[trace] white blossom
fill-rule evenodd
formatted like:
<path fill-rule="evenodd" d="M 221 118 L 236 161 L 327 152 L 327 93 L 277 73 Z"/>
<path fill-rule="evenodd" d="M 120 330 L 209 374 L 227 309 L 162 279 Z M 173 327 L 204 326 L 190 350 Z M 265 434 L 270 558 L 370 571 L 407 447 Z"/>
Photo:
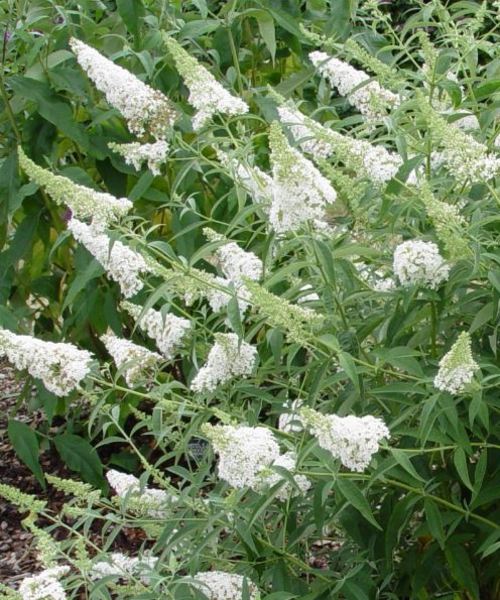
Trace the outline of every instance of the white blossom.
<path fill-rule="evenodd" d="M 278 107 L 278 112 L 280 120 L 290 131 L 294 139 L 303 151 L 310 154 L 316 159 L 322 159 L 327 158 L 334 153 L 334 149 L 331 143 L 316 136 L 311 126 L 311 120 L 297 110 L 285 105 Z"/>
<path fill-rule="evenodd" d="M 198 589 L 210 600 L 241 600 L 243 596 L 244 577 L 238 574 L 234 574 L 221 571 L 209 571 L 205 572 L 199 572 L 188 580 L 192 585 Z M 257 600 L 257 587 L 246 577 L 250 600 Z"/>
<path fill-rule="evenodd" d="M 323 415 L 309 408 L 302 408 L 300 412 L 302 421 L 316 438 L 320 447 L 327 450 L 347 468 L 354 471 L 361 472 L 370 464 L 372 457 L 378 450 L 380 441 L 390 436 L 389 430 L 381 419 L 370 415 L 359 418 L 351 415 L 344 417 L 340 417 L 336 415 Z"/>
<path fill-rule="evenodd" d="M 68 227 L 77 241 L 83 244 L 86 248 L 103 267 L 110 278 L 118 283 L 124 296 L 131 297 L 143 287 L 143 282 L 140 277 L 140 273 L 146 273 L 150 270 L 142 256 L 117 240 L 113 241 L 104 233 L 73 218 L 68 222 Z"/>
<path fill-rule="evenodd" d="M 26 577 L 21 581 L 19 588 L 19 593 L 23 600 L 66 600 L 67 598 L 64 588 L 60 582 L 61 577 L 69 572 L 69 566 L 59 566 L 43 570 L 39 574 Z"/>
<path fill-rule="evenodd" d="M 260 426 L 256 427 L 224 425 L 211 426 L 205 425 L 202 430 L 212 443 L 215 452 L 219 455 L 218 466 L 218 476 L 234 488 L 249 488 L 259 490 L 262 484 L 260 473 L 274 463 L 280 456 L 279 446 L 273 434 L 269 429 Z"/>
<path fill-rule="evenodd" d="M 234 242 L 229 240 L 225 240 L 224 236 L 218 234 L 209 228 L 205 228 L 204 232 L 207 238 L 213 242 L 223 242 L 215 251 L 215 255 L 217 262 L 226 278 L 237 286 L 243 285 L 244 278 L 248 278 L 254 281 L 258 281 L 262 277 L 263 267 L 262 261 L 252 252 L 246 251 L 241 248 Z"/>
<path fill-rule="evenodd" d="M 134 75 L 125 69 L 117 65 L 102 55 L 98 51 L 79 40 L 71 37 L 70 46 L 75 54 L 78 62 L 93 82 L 98 90 L 104 94 L 108 103 L 119 111 L 126 120 L 130 131 L 137 135 L 149 133 L 157 139 L 165 139 L 176 117 L 176 113 L 168 99 L 159 91 L 152 88 L 141 81 Z"/>
<path fill-rule="evenodd" d="M 270 223 L 277 233 L 282 233 L 299 229 L 305 222 L 315 220 L 323 221 L 325 217 L 325 208 L 336 200 L 336 192 L 325 177 L 320 173 L 312 163 L 296 150 L 289 145 L 278 124 L 274 122 L 271 126 L 270 134 L 271 161 L 273 173 L 272 202 L 269 213 Z"/>
<path fill-rule="evenodd" d="M 418 285 L 427 287 L 431 289 L 436 289 L 442 283 L 448 279 L 450 267 L 444 260 L 440 254 L 437 245 L 432 242 L 426 242 L 419 240 L 408 240 L 398 245 L 394 252 L 393 265 L 393 269 L 402 286 L 407 287 L 413 285 Z"/>
<path fill-rule="evenodd" d="M 141 487 L 139 479 L 131 474 L 127 474 L 114 470 L 109 470 L 106 475 L 107 480 L 120 499 L 127 501 L 127 507 L 136 512 L 140 512 L 156 518 L 163 518 L 168 514 L 166 509 L 173 501 L 175 497 L 163 490 L 146 486 Z"/>
<path fill-rule="evenodd" d="M 449 352 L 442 357 L 439 363 L 439 370 L 434 380 L 434 386 L 441 391 L 447 391 L 452 394 L 459 394 L 463 392 L 473 379 L 475 371 L 480 368 L 472 356 L 470 335 L 465 331 L 461 333 Z"/>
<path fill-rule="evenodd" d="M 173 314 L 162 315 L 162 313 L 153 309 L 147 309 L 142 315 L 142 307 L 128 302 L 123 302 L 122 306 L 134 319 L 142 330 L 145 331 L 150 338 L 154 339 L 158 348 L 164 357 L 169 360 L 173 359 L 177 350 L 181 344 L 187 333 L 191 328 L 191 324 L 189 320 L 177 316 Z"/>
<path fill-rule="evenodd" d="M 119 154 L 124 158 L 126 164 L 131 165 L 138 171 L 144 162 L 147 162 L 148 167 L 154 175 L 161 175 L 160 168 L 167 160 L 169 145 L 165 140 L 159 140 L 153 143 L 147 143 L 143 144 L 136 142 L 120 144 L 112 142 L 108 144 L 108 147 Z"/>
<path fill-rule="evenodd" d="M 254 203 L 261 204 L 265 207 L 271 203 L 272 199 L 272 190 L 273 180 L 269 175 L 257 167 L 242 162 L 234 158 L 229 157 L 225 152 L 218 150 L 217 155 L 221 163 L 230 171 L 231 175 L 235 182 L 246 190 L 251 197 Z"/>
<path fill-rule="evenodd" d="M 90 371 L 92 356 L 88 351 L 79 349 L 70 343 L 58 343 L 44 341 L 28 335 L 18 335 L 4 329 L 0 329 L 0 356 L 5 355 L 20 371 L 25 369 L 34 377 L 41 380 L 47 389 L 58 396 L 65 396 L 77 387 Z"/>
<path fill-rule="evenodd" d="M 404 162 L 399 155 L 389 151 L 383 145 L 373 145 L 365 140 L 357 139 L 330 129 L 304 115 L 296 108 L 288 104 L 278 109 L 281 120 L 289 129 L 294 138 L 304 151 L 310 152 L 314 160 L 318 161 L 334 154 L 344 163 L 345 167 L 352 171 L 358 176 L 369 179 L 377 185 L 381 185 L 394 177 Z"/>
<path fill-rule="evenodd" d="M 181 45 L 171 37 L 166 37 L 166 43 L 178 70 L 190 92 L 188 101 L 197 111 L 193 119 L 193 128 L 197 130 L 204 126 L 209 119 L 216 113 L 231 115 L 238 115 L 248 112 L 248 105 L 241 99 L 232 95 L 216 80 L 214 76 L 193 57 L 183 49 Z"/>
<path fill-rule="evenodd" d="M 311 488 L 311 483 L 307 477 L 300 474 L 296 474 L 296 456 L 294 452 L 288 452 L 281 455 L 268 467 L 263 469 L 259 472 L 260 484 L 257 485 L 257 491 L 262 491 L 262 488 L 268 488 L 272 487 L 280 482 L 284 481 L 283 476 L 271 467 L 279 467 L 287 470 L 292 475 L 297 488 L 291 485 L 289 481 L 281 485 L 276 493 L 276 497 L 282 501 L 286 501 L 292 496 L 296 496 L 300 494 L 304 494 Z"/>
<path fill-rule="evenodd" d="M 113 576 L 122 579 L 129 579 L 132 577 L 139 577 L 146 585 L 149 581 L 148 572 L 152 571 L 158 561 L 156 557 L 144 555 L 140 557 L 130 557 L 122 553 L 111 553 L 106 559 L 94 563 L 90 571 L 89 575 L 92 580 L 98 580 L 106 577 Z"/>
<path fill-rule="evenodd" d="M 210 351 L 206 363 L 199 371 L 191 383 L 191 389 L 196 392 L 211 392 L 215 390 L 218 385 L 225 383 L 236 377 L 248 377 L 253 371 L 256 363 L 257 349 L 246 342 L 239 339 L 237 335 L 233 333 L 225 334 L 219 333 L 215 335 L 215 342 Z"/>
<path fill-rule="evenodd" d="M 100 336 L 101 340 L 112 357 L 118 369 L 123 369 L 126 382 L 131 387 L 137 385 L 145 380 L 148 370 L 152 369 L 162 358 L 160 355 L 134 343 L 128 340 L 120 338 L 111 333 Z"/>
<path fill-rule="evenodd" d="M 309 54 L 309 58 L 322 76 L 328 79 L 332 87 L 336 88 L 340 95 L 346 97 L 350 104 L 358 109 L 363 116 L 369 121 L 381 118 L 386 114 L 388 109 L 395 107 L 399 102 L 399 96 L 380 86 L 378 82 L 373 80 L 365 73 L 336 58 L 330 57 L 324 52 L 315 51 Z"/>
<path fill-rule="evenodd" d="M 122 216 L 128 213 L 132 207 L 132 202 L 125 198 L 117 198 L 108 193 L 98 191 L 78 184 L 66 177 L 54 174 L 39 166 L 27 157 L 20 146 L 18 149 L 20 165 L 30 179 L 45 189 L 57 205 L 65 204 L 71 210 L 72 216 L 82 219 L 91 218 L 94 226 L 102 228 Z"/>

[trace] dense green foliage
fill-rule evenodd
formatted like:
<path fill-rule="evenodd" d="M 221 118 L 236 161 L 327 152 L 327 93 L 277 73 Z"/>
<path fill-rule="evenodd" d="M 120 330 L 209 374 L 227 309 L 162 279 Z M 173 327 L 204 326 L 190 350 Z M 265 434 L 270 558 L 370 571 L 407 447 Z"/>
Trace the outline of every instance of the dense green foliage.
<path fill-rule="evenodd" d="M 470 135 L 498 157 L 500 95 L 499 2 L 398 2 L 396 6 L 344 0 L 246 0 L 26 2 L 19 0 L 0 3 L 4 33 L 0 146 L 0 327 L 46 340 L 71 342 L 98 357 L 82 388 L 63 398 L 48 392 L 42 384 L 26 378 L 25 400 L 47 417 L 38 431 L 12 418 L 8 434 L 20 457 L 45 487 L 37 453 L 53 447 L 72 471 L 101 494 L 84 487 L 65 514 L 48 516 L 56 527 L 69 522 L 74 532 L 63 542 L 50 542 L 33 523 L 43 508 L 4 489 L 1 493 L 30 513 L 26 525 L 39 535 L 46 565 L 63 560 L 74 566 L 64 585 L 70 598 L 85 589 L 91 599 L 111 598 L 107 582 L 90 582 L 88 560 L 100 552 L 111 552 L 121 528 L 143 528 L 143 546 L 160 558 L 151 580 L 121 587 L 116 596 L 148 599 L 204 597 L 178 582 L 182 576 L 213 568 L 245 574 L 269 600 L 372 599 L 496 599 L 500 597 L 500 451 L 498 327 L 500 304 L 499 196 L 495 178 L 461 178 L 450 169 L 432 167 L 432 159 L 460 115 L 474 114 L 479 124 Z M 193 324 L 187 343 L 174 359 L 161 365 L 145 384 L 132 389 L 110 360 L 100 338 L 107 330 L 154 350 L 154 346 L 122 307 L 120 288 L 66 228 L 70 215 L 20 170 L 18 146 L 37 164 L 83 185 L 133 201 L 133 210 L 111 229 L 113 239 L 123 240 L 158 266 L 133 302 L 188 318 Z M 385 147 L 402 158 L 397 175 L 380 185 L 339 155 L 318 161 L 319 169 L 337 191 L 337 201 L 327 208 L 328 231 L 319 235 L 310 224 L 285 236 L 270 228 L 265 210 L 251 198 L 218 151 L 270 173 L 269 127 L 278 117 L 279 95 L 329 129 Z M 168 96 L 180 115 L 170 138 L 170 156 L 160 175 L 128 165 L 107 144 L 134 141 L 121 115 L 96 90 L 68 46 L 71 36 L 80 39 Z M 309 492 L 278 502 L 279 484 L 264 493 L 231 487 L 217 477 L 216 458 L 206 441 L 206 422 L 270 426 L 284 449 L 296 452 L 298 471 L 312 480 Z M 282 432 L 276 428 L 285 403 L 298 399 L 323 414 L 380 416 L 391 432 L 365 471 L 346 470 L 307 432 Z M 246 312 L 238 310 L 237 292 L 221 312 L 214 312 L 203 298 L 187 304 L 180 288 L 218 270 L 213 257 L 222 242 L 203 233 L 207 226 L 260 257 L 265 271 Z M 308 55 L 317 48 L 363 69 L 401 97 L 401 102 L 373 127 L 319 75 Z M 193 130 L 188 92 L 164 40 L 172 36 L 225 86 L 249 105 L 249 113 L 237 116 L 217 115 L 198 131 Z M 195 393 L 190 387 L 218 333 L 232 331 L 258 349 L 258 367 L 249 378 L 237 378 L 211 392 Z M 397 285 L 381 290 L 371 280 L 393 278 L 393 251 L 403 239 L 435 242 L 451 268 L 448 279 L 435 287 Z M 141 481 L 176 492 L 179 498 L 167 518 L 151 518 L 112 502 L 104 474 L 110 468 L 143 475 Z M 433 384 L 440 360 L 464 331 L 470 333 L 476 370 L 474 381 L 457 395 L 439 389 Z M 316 319 L 300 321 L 302 305 L 316 311 Z M 419 168 L 420 186 L 411 185 L 408 175 Z M 89 529 L 100 531 L 99 545 L 89 540 Z M 292 475 L 282 468 L 277 471 L 292 486 Z"/>

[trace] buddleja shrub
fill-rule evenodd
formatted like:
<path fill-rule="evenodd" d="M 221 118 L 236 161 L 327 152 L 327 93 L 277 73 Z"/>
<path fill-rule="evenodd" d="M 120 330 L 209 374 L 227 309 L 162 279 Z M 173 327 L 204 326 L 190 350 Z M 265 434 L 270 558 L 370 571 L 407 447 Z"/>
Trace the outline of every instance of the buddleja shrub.
<path fill-rule="evenodd" d="M 85 455 L 87 442 L 67 431 L 54 438 L 59 452 L 85 481 L 45 478 L 69 498 L 57 515 L 42 501 L 2 484 L 0 493 L 25 513 L 24 525 L 35 534 L 43 570 L 25 577 L 17 590 L 3 589 L 8 598 L 173 598 L 246 599 L 497 598 L 500 539 L 497 327 L 500 286 L 497 182 L 500 171 L 494 116 L 499 70 L 496 7 L 459 2 L 449 10 L 439 3 L 412 3 L 407 23 L 397 32 L 376 3 L 366 2 L 356 19 L 395 51 L 385 63 L 351 39 L 343 45 L 314 31 L 301 30 L 308 76 L 301 79 L 306 103 L 283 97 L 284 89 L 257 89 L 239 72 L 234 91 L 211 68 L 209 57 L 178 33 L 178 22 L 162 32 L 162 43 L 182 82 L 168 98 L 75 36 L 68 43 L 77 61 L 106 103 L 120 114 L 132 137 L 109 142 L 110 155 L 142 173 L 140 181 L 165 178 L 170 192 L 158 196 L 167 221 L 137 213 L 131 200 L 76 183 L 33 159 L 30 147 L 18 147 L 19 166 L 29 185 L 41 190 L 57 219 L 64 213 L 68 225 L 53 247 L 67 243 L 75 267 L 71 286 L 102 273 L 115 292 L 120 320 L 110 321 L 93 348 L 6 328 L 0 331 L 0 352 L 59 398 L 67 397 L 87 415 L 88 429 L 99 451 L 110 444 L 123 450 L 111 457 L 104 479 L 95 452 Z M 23 457 L 43 480 L 32 450 L 37 435 L 26 426 Z M 180 182 L 195 176 L 200 184 L 189 197 L 178 193 Z M 135 540 L 129 550 L 117 539 Z"/>

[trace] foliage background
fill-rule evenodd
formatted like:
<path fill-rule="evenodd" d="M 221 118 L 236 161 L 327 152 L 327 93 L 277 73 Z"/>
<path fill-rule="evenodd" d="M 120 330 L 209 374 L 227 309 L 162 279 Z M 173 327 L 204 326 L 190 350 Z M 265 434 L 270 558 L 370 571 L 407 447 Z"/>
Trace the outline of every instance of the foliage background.
<path fill-rule="evenodd" d="M 31 440 L 24 458 L 36 472 L 38 451 L 53 443 L 69 466 L 87 481 L 104 488 L 102 462 L 134 471 L 143 457 L 183 483 L 183 495 L 195 498 L 208 482 L 221 497 L 207 516 L 184 528 L 181 538 L 197 552 L 188 552 L 181 567 L 190 570 L 212 552 L 222 564 L 241 564 L 247 573 L 272 588 L 274 600 L 293 598 L 500 598 L 498 567 L 500 497 L 497 340 L 500 285 L 497 195 L 484 184 L 463 189 L 448 177 L 431 181 L 442 199 L 465 203 L 472 257 L 458 262 L 447 285 L 438 292 L 397 291 L 382 301 L 369 294 L 350 263 L 353 255 L 387 266 L 391 261 L 372 241 L 386 242 L 392 236 L 434 235 L 423 208 L 395 181 L 379 196 L 370 190 L 362 199 L 362 210 L 354 213 L 345 197 L 330 221 L 343 230 L 361 232 L 359 244 L 343 234 L 324 244 L 308 236 L 289 240 L 273 259 L 274 241 L 251 205 L 223 171 L 214 167 L 213 135 L 224 141 L 232 130 L 242 155 L 253 152 L 260 167 L 268 168 L 267 129 L 277 112 L 266 86 L 301 103 L 301 110 L 336 128 L 370 136 L 342 98 L 331 98 L 328 87 L 315 76 L 306 54 L 314 48 L 298 25 L 334 38 L 339 56 L 348 57 L 342 44 L 351 37 L 387 65 L 397 65 L 410 91 L 422 83 L 410 59 L 420 51 L 417 30 L 424 28 L 440 50 L 440 68 L 459 63 L 464 93 L 449 84 L 456 108 L 471 109 L 480 119 L 479 139 L 491 145 L 498 131 L 500 72 L 496 27 L 491 15 L 473 35 L 465 28 L 479 10 L 476 2 L 437 3 L 402 2 L 380 7 L 393 21 L 374 20 L 363 7 L 344 0 L 197 1 L 24 2 L 20 0 L 0 4 L 3 29 L 0 194 L 0 325 L 21 333 L 32 331 L 45 339 L 66 339 L 104 356 L 98 337 L 108 328 L 139 337 L 131 322 L 117 309 L 120 295 L 88 252 L 73 243 L 64 228 L 68 216 L 19 173 L 15 148 L 20 143 L 35 161 L 79 182 L 134 201 L 134 226 L 148 230 L 147 239 L 167 262 L 181 256 L 204 269 L 210 248 L 200 230 L 208 223 L 256 252 L 273 270 L 266 283 L 275 293 L 296 299 L 301 283 L 310 283 L 321 296 L 320 311 L 329 317 L 309 360 L 304 349 L 286 342 L 283 333 L 254 317 L 245 332 L 258 341 L 261 368 L 254 380 L 239 382 L 215 398 L 216 407 L 239 421 L 275 423 L 283 401 L 300 396 L 326 413 L 381 413 L 390 426 L 395 448 L 384 451 L 367 477 L 336 473 L 327 455 L 303 437 L 301 449 L 307 470 L 319 472 L 311 498 L 280 509 L 263 498 L 228 495 L 212 473 L 210 455 L 193 461 L 187 442 L 198 437 L 200 424 L 214 416 L 213 398 L 204 399 L 194 411 L 189 401 L 170 411 L 122 388 L 117 377 L 92 413 L 73 398 L 61 401 L 39 387 L 31 408 L 42 407 L 48 419 L 37 433 L 12 426 L 11 440 Z M 146 170 L 136 173 L 108 149 L 107 142 L 132 140 L 124 124 L 91 85 L 67 48 L 71 35 L 82 39 L 171 97 L 186 116 L 177 124 L 176 150 L 164 176 L 154 177 Z M 161 30 L 172 31 L 216 76 L 251 104 L 252 115 L 243 132 L 216 124 L 196 137 L 191 130 L 187 93 L 161 41 Z M 482 388 L 469 398 L 457 400 L 433 390 L 431 383 L 439 358 L 463 328 L 474 334 L 474 351 L 483 372 Z M 428 156 L 432 150 L 430 133 L 415 132 L 419 111 L 410 103 L 388 120 L 388 133 L 376 138 L 408 157 L 408 145 Z M 158 374 L 158 387 L 173 403 L 200 363 L 212 337 L 201 330 L 172 372 Z M 311 543 L 325 537 L 344 541 L 340 550 L 328 553 L 328 568 L 322 572 L 307 563 Z M 192 318 L 214 331 L 223 326 L 224 317 L 210 315 L 202 304 L 193 309 Z M 161 286 L 149 300 L 176 303 Z M 171 523 L 154 543 L 160 549 Z M 177 525 L 189 519 L 188 512 L 176 515 Z M 138 445 L 138 455 L 128 451 L 133 438 Z M 99 411 L 104 403 L 115 407 L 111 413 Z M 368 350 L 363 343 L 369 336 L 376 339 Z M 363 228 L 371 230 L 371 240 L 363 240 Z"/>

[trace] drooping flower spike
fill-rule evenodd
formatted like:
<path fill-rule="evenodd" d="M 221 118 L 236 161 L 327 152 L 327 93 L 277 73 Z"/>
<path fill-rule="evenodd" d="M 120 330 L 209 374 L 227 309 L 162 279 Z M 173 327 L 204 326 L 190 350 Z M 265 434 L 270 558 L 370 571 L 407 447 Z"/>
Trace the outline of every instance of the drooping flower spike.
<path fill-rule="evenodd" d="M 128 71 L 105 57 L 96 50 L 77 39 L 71 37 L 70 44 L 71 49 L 75 54 L 78 62 L 93 82 L 98 90 L 104 94 L 108 103 L 119 111 L 124 117 L 131 132 L 140 136 L 148 134 L 161 141 L 167 137 L 176 118 L 177 114 L 171 102 L 161 92 L 150 87 Z"/>
<path fill-rule="evenodd" d="M 20 167 L 25 171 L 29 178 L 43 188 L 49 194 L 56 204 L 60 205 L 64 204 L 70 209 L 73 216 L 79 219 L 92 219 L 93 227 L 104 227 L 128 213 L 132 207 L 132 203 L 126 198 L 117 198 L 108 193 L 95 190 L 76 183 L 66 177 L 54 174 L 48 170 L 41 167 L 28 158 L 22 148 L 18 147 Z"/>
<path fill-rule="evenodd" d="M 196 130 L 200 129 L 217 113 L 229 115 L 239 115 L 247 113 L 249 109 L 248 105 L 241 99 L 233 95 L 222 86 L 208 70 L 204 67 L 193 57 L 172 37 L 166 37 L 165 41 L 175 63 L 176 67 L 189 90 L 189 102 L 197 111 L 193 119 L 193 128 Z"/>
<path fill-rule="evenodd" d="M 8 359 L 17 369 L 22 370 L 26 369 L 33 377 L 41 380 L 46 388 L 57 396 L 65 396 L 75 389 L 90 371 L 92 356 L 88 351 L 79 349 L 71 343 L 58 343 L 44 341 L 28 335 L 18 335 L 4 329 L 0 329 L 0 356 L 5 355 Z"/>

